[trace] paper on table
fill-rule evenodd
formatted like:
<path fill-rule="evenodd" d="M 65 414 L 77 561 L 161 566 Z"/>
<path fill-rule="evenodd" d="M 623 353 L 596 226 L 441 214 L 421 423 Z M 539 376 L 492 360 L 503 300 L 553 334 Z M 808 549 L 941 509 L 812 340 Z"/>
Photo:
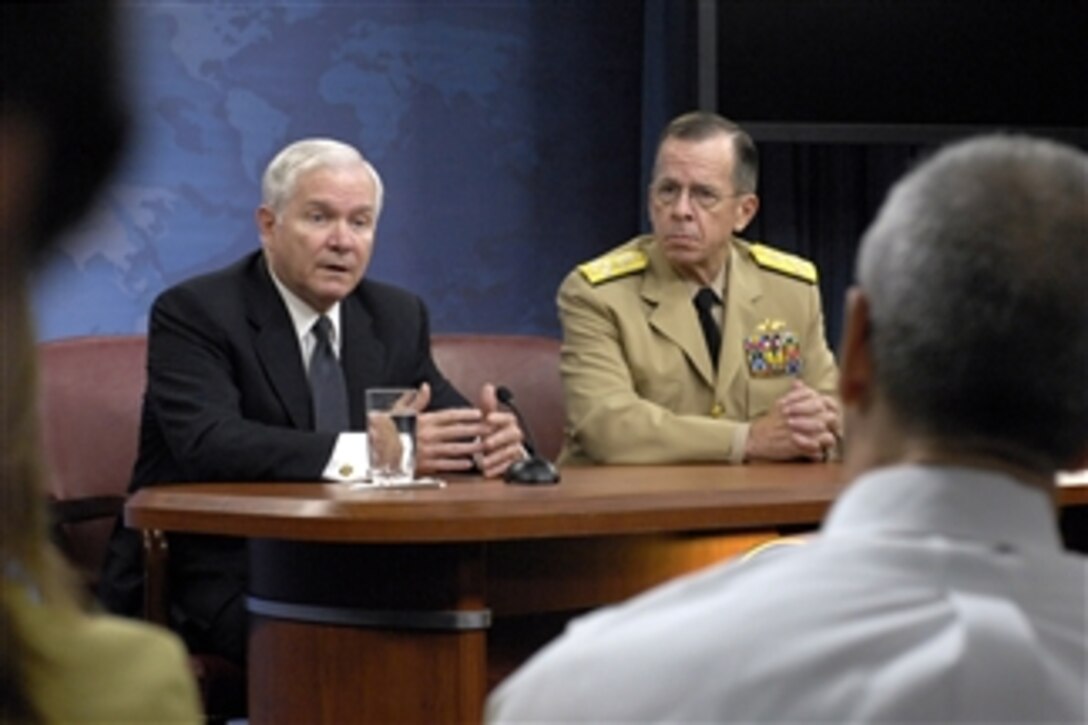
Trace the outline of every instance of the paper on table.
<path fill-rule="evenodd" d="M 429 488 L 442 488 L 446 487 L 446 482 L 442 480 L 428 477 L 424 477 L 409 481 L 394 483 L 375 483 L 367 479 L 353 481 L 348 484 L 351 490 L 363 490 L 372 491 Z"/>
<path fill-rule="evenodd" d="M 1061 486 L 1084 486 L 1088 485 L 1088 469 L 1076 471 L 1065 471 L 1057 473 L 1057 483 Z"/>

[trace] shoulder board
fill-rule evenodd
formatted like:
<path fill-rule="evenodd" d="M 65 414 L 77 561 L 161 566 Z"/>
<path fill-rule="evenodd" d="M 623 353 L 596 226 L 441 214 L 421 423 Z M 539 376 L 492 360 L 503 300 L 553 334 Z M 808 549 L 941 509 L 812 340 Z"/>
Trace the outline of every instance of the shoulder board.
<path fill-rule="evenodd" d="M 759 266 L 815 285 L 818 280 L 817 269 L 813 263 L 805 259 L 759 243 L 752 243 L 749 248 L 754 259 Z"/>
<path fill-rule="evenodd" d="M 648 264 L 648 258 L 644 251 L 637 249 L 622 249 L 577 266 L 578 270 L 589 283 L 596 285 L 644 270 Z"/>

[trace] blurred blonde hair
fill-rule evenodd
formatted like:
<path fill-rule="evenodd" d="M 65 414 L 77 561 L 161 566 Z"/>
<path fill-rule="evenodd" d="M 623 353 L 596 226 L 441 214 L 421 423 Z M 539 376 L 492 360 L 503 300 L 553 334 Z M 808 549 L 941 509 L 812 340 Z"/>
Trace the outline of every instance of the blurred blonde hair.
<path fill-rule="evenodd" d="M 49 664 L 25 642 L 13 611 L 9 609 L 14 597 L 30 595 L 50 604 L 62 616 L 79 611 L 74 575 L 49 540 L 42 457 L 39 441 L 35 347 L 21 265 L 11 264 L 7 254 L 0 256 L 0 280 L 3 284 L 0 300 L 0 468 L 0 640 L 4 649 L 0 661 L 0 722 L 38 723 L 42 717 L 30 694 L 28 673 L 31 668 L 48 668 Z"/>
<path fill-rule="evenodd" d="M 5 587 L 15 583 L 32 588 L 44 601 L 63 606 L 76 603 L 72 575 L 58 551 L 49 543 L 44 471 L 39 438 L 37 393 L 36 352 L 24 281 L 6 271 L 3 276 L 5 289 L 0 314 L 0 338 L 3 342 L 3 354 L 0 360 L 0 494 L 4 505 L 0 506 L 0 553 L 3 563 L 0 579 Z"/>

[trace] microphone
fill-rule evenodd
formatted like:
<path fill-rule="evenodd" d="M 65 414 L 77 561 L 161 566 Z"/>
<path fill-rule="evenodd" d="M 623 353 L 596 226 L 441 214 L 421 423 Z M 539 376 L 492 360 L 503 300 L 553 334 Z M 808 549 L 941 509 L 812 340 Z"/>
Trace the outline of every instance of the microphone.
<path fill-rule="evenodd" d="M 526 420 L 519 409 L 513 402 L 513 393 L 506 387 L 501 385 L 496 388 L 496 396 L 501 403 L 512 411 L 525 435 L 525 447 L 530 457 L 515 462 L 509 467 L 504 475 L 504 479 L 507 483 L 525 485 L 553 484 L 559 482 L 560 476 L 558 471 L 554 464 L 536 453 L 535 440 Z"/>

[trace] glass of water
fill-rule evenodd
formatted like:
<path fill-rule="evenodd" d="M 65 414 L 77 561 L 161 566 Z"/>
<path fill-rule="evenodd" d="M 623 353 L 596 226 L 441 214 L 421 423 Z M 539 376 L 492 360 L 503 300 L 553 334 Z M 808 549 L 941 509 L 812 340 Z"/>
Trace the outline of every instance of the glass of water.
<path fill-rule="evenodd" d="M 385 485 L 409 483 L 414 480 L 416 461 L 416 432 L 417 412 L 414 406 L 419 390 L 408 388 L 374 388 L 366 390 L 367 424 L 370 478 L 375 485 Z"/>

